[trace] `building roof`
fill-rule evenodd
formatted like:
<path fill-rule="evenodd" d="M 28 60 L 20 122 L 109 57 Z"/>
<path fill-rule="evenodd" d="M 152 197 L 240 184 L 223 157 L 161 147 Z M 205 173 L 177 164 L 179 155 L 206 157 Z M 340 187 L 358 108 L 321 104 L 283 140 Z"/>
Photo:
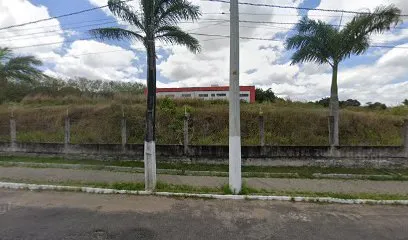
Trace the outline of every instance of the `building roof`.
<path fill-rule="evenodd" d="M 158 88 L 157 87 L 156 92 L 187 92 L 206 91 L 227 91 L 229 90 L 229 86 L 215 86 L 213 87 L 197 87 L 177 88 Z M 255 86 L 240 86 L 240 91 L 255 91 Z"/>

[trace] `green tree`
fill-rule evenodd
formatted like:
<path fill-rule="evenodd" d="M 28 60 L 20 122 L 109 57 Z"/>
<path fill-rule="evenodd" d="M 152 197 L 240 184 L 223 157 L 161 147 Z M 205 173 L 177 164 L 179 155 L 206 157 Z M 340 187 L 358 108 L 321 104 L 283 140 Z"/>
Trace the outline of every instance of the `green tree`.
<path fill-rule="evenodd" d="M 371 103 L 373 102 L 368 102 L 366 103 L 367 107 L 367 108 L 375 110 L 383 110 L 387 109 L 387 108 L 386 104 L 384 104 L 379 102 Z"/>
<path fill-rule="evenodd" d="M 264 89 L 257 88 L 256 91 L 256 101 L 260 103 L 265 102 L 275 102 L 275 101 L 277 98 L 275 94 L 274 93 L 271 88 L 270 88 L 266 90 L 262 90 Z"/>
<path fill-rule="evenodd" d="M 35 67 L 41 66 L 42 62 L 33 56 L 15 56 L 10 48 L 4 48 L 0 47 L 0 103 L 6 99 L 6 91 L 8 82 L 13 81 L 18 81 L 31 82 L 35 81 L 40 77 L 44 76 L 42 72 Z"/>
<path fill-rule="evenodd" d="M 200 52 L 200 45 L 198 40 L 176 25 L 181 21 L 190 20 L 197 21 L 201 14 L 198 6 L 194 5 L 186 0 L 140 0 L 140 12 L 135 11 L 132 7 L 119 0 L 108 0 L 108 6 L 111 12 L 117 17 L 130 24 L 133 28 L 125 29 L 117 27 L 102 28 L 91 30 L 91 34 L 102 39 L 118 40 L 125 39 L 139 41 L 143 43 L 147 51 L 147 102 L 146 125 L 145 148 L 145 168 L 154 170 L 146 172 L 146 189 L 151 190 L 155 189 L 155 164 L 155 133 L 156 87 L 156 49 L 155 44 L 156 40 L 166 43 L 186 46 L 191 51 L 195 53 Z"/>
<path fill-rule="evenodd" d="M 319 64 L 329 64 L 332 68 L 332 79 L 330 95 L 330 115 L 334 117 L 334 145 L 339 145 L 339 111 L 338 88 L 337 78 L 339 63 L 353 55 L 360 55 L 366 52 L 370 45 L 370 35 L 374 33 L 381 33 L 400 23 L 401 19 L 401 10 L 392 5 L 386 7 L 382 6 L 375 9 L 374 12 L 361 14 L 357 15 L 342 29 L 324 22 L 312 20 L 304 18 L 296 25 L 297 34 L 287 39 L 286 44 L 287 49 L 294 49 L 296 50 L 292 57 L 292 64 L 307 62 L 315 62 Z"/>
<path fill-rule="evenodd" d="M 343 107 L 357 107 L 361 106 L 361 104 L 358 100 L 354 99 L 349 99 L 345 101 L 340 101 L 340 106 Z"/>
<path fill-rule="evenodd" d="M 408 99 L 405 99 L 402 103 L 406 106 L 408 106 Z"/>

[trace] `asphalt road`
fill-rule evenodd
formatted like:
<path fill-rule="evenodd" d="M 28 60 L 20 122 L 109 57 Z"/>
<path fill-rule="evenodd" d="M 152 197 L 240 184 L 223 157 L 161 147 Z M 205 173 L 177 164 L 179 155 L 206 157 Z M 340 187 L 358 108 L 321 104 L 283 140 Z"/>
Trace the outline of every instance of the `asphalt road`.
<path fill-rule="evenodd" d="M 66 192 L 40 192 L 0 190 L 0 239 L 76 239 L 192 239 L 326 239 L 374 239 L 408 239 L 408 207 L 396 206 L 372 206 L 315 204 L 280 202 L 203 200 L 195 199 L 180 199 L 146 196 L 102 195 Z"/>

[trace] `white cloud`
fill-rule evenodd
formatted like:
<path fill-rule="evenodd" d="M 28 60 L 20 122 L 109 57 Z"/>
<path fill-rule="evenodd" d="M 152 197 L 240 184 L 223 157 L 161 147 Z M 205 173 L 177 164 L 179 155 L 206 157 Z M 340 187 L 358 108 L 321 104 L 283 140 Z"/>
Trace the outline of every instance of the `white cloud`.
<path fill-rule="evenodd" d="M 114 80 L 119 81 L 140 81 L 137 77 L 141 70 L 133 65 L 133 60 L 137 59 L 137 57 L 132 51 L 123 49 L 123 48 L 106 44 L 91 40 L 82 40 L 72 43 L 66 54 L 62 56 L 55 56 L 55 67 L 51 70 L 55 75 L 67 78 L 74 77 L 86 77 L 90 79 Z"/>
<path fill-rule="evenodd" d="M 52 20 L 20 27 L 12 28 L 5 30 L 1 30 L 0 46 L 5 47 L 15 48 L 23 46 L 37 45 L 58 42 L 62 42 L 64 38 L 62 30 L 58 20 Z M 47 7 L 39 5 L 34 5 L 26 0 L 0 0 L 0 26 L 9 26 L 28 22 L 40 19 L 44 19 L 50 17 Z M 50 45 L 17 49 L 14 51 L 21 54 L 27 54 L 40 56 L 61 48 L 62 44 L 63 43 Z M 53 34 L 46 33 L 51 31 Z"/>
<path fill-rule="evenodd" d="M 173 47 L 171 56 L 160 64 L 158 68 L 161 74 L 172 81 L 180 84 L 197 85 L 207 85 L 211 83 L 227 84 L 229 72 L 229 40 L 221 38 L 206 36 L 197 36 L 202 45 L 202 53 L 195 55 L 190 53 L 185 49 L 181 47 Z M 284 49 L 283 42 L 252 40 L 241 40 L 241 60 L 240 65 L 242 84 L 258 83 L 262 85 L 270 84 L 275 81 L 280 81 L 276 76 L 293 76 L 292 71 L 289 66 L 282 67 L 278 65 L 273 66 L 274 63 L 281 58 L 284 53 Z M 198 23 L 182 24 L 183 29 L 193 32 L 198 32 L 202 34 L 221 35 L 229 35 L 229 22 L 211 22 L 210 19 L 220 19 L 229 20 L 229 15 L 228 4 L 209 2 L 194 0 L 193 2 L 201 7 L 201 10 L 204 14 L 202 18 Z M 274 21 L 282 21 L 282 15 L 287 16 L 286 21 L 295 22 L 300 19 L 297 15 L 297 11 L 292 9 L 282 9 L 262 8 L 244 5 L 240 5 L 240 17 L 242 21 L 248 20 L 261 22 Z M 277 34 L 287 32 L 290 26 L 276 28 L 271 25 L 266 26 L 261 24 L 241 23 L 240 34 L 242 36 L 256 38 L 276 38 Z M 277 4 L 297 6 L 303 1 L 281 0 L 276 3 Z M 271 73 L 275 68 L 279 73 Z M 218 14 L 223 12 L 227 14 L 222 15 Z M 288 67 L 288 70 L 281 70 Z M 274 13 L 281 14 L 276 16 Z"/>
<path fill-rule="evenodd" d="M 329 65 L 319 65 L 310 63 L 291 66 L 288 61 L 289 53 L 284 49 L 283 42 L 262 41 L 254 40 L 242 40 L 240 56 L 240 78 L 242 86 L 255 84 L 257 87 L 270 88 L 281 96 L 297 100 L 316 100 L 329 95 L 331 79 L 331 69 Z M 390 104 L 398 104 L 402 99 L 407 98 L 408 84 L 404 77 L 408 75 L 404 62 L 408 57 L 408 52 L 404 49 L 377 49 L 368 53 L 363 64 L 352 66 L 341 66 L 339 74 L 339 93 L 341 99 L 354 98 L 364 103 L 370 101 L 380 101 Z M 166 49 L 169 57 L 163 58 L 157 70 L 171 82 L 167 83 L 158 82 L 158 87 L 201 86 L 216 84 L 228 85 L 229 71 L 229 39 L 207 36 L 196 36 L 202 44 L 202 52 L 196 55 L 191 53 L 183 47 L 177 46 L 173 47 L 160 45 L 162 49 Z M 222 35 L 229 35 L 229 22 L 215 22 L 209 19 L 229 19 L 229 5 L 227 4 L 195 0 L 191 1 L 199 6 L 204 14 L 198 23 L 181 23 L 180 26 L 187 31 L 205 34 Z M 240 19 L 255 21 L 296 22 L 300 19 L 299 13 L 292 9 L 280 9 L 240 5 Z M 369 1 L 349 0 L 321 0 L 318 8 L 341 9 L 360 11 L 373 10 L 376 6 L 393 3 L 402 9 L 404 14 L 408 14 L 408 1 L 402 0 L 373 0 Z M 256 24 L 241 22 L 240 36 L 263 38 L 278 38 L 284 40 L 285 35 L 290 31 L 291 25 L 274 25 Z M 372 36 L 372 42 L 386 44 L 394 44 L 408 39 L 408 33 L 407 29 L 403 29 Z M 310 11 L 309 17 L 335 23 L 339 22 L 342 14 Z M 303 0 L 276 0 L 273 4 L 289 6 L 299 6 Z M 106 4 L 106 0 L 88 0 L 98 6 Z M 351 14 L 344 14 L 342 22 L 344 24 L 351 19 Z M 133 47 L 139 49 L 144 47 L 139 43 L 133 43 Z M 263 1 L 256 1 L 260 3 L 270 3 Z M 227 14 L 217 14 L 223 12 Z"/>

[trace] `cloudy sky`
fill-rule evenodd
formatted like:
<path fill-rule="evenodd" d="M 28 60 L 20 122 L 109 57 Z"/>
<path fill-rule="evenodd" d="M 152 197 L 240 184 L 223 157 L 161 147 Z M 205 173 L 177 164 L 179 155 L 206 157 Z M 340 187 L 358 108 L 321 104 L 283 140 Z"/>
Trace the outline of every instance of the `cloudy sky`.
<path fill-rule="evenodd" d="M 125 29 L 129 26 L 113 17 L 106 8 L 76 15 L 10 29 L 0 30 L 0 46 L 8 46 L 21 55 L 28 54 L 37 56 L 45 62 L 44 71 L 48 74 L 64 78 L 83 77 L 108 80 L 145 82 L 146 55 L 142 45 L 137 42 L 98 41 L 90 38 L 88 31 L 93 28 L 122 25 Z M 303 16 L 343 25 L 352 18 L 353 14 L 346 14 L 240 5 L 241 37 L 261 38 L 274 40 L 241 40 L 240 77 L 241 85 L 254 85 L 260 88 L 272 88 L 279 96 L 302 101 L 317 100 L 329 95 L 331 72 L 330 66 L 310 64 L 290 65 L 291 52 L 284 49 L 284 40 L 293 34 L 293 25 Z M 341 64 L 339 75 L 339 89 L 340 99 L 359 99 L 362 103 L 379 101 L 392 105 L 399 105 L 408 95 L 408 16 L 402 25 L 386 34 L 372 36 L 373 45 L 396 46 L 389 48 L 371 48 L 364 56 L 354 56 Z M 227 85 L 229 72 L 229 39 L 224 37 L 195 35 L 202 43 L 202 51 L 197 55 L 190 53 L 186 48 L 158 43 L 158 87 L 208 86 L 213 84 Z M 0 0 L 0 28 L 105 5 L 108 0 L 72 0 L 68 1 L 46 0 Z M 394 4 L 402 9 L 403 14 L 408 14 L 408 1 L 404 0 L 248 0 L 244 2 L 300 7 L 366 11 L 382 4 Z M 229 35 L 229 4 L 196 0 L 190 0 L 201 7 L 202 17 L 197 23 L 183 22 L 179 26 L 193 34 Z M 129 3 L 138 9 L 138 0 Z"/>

